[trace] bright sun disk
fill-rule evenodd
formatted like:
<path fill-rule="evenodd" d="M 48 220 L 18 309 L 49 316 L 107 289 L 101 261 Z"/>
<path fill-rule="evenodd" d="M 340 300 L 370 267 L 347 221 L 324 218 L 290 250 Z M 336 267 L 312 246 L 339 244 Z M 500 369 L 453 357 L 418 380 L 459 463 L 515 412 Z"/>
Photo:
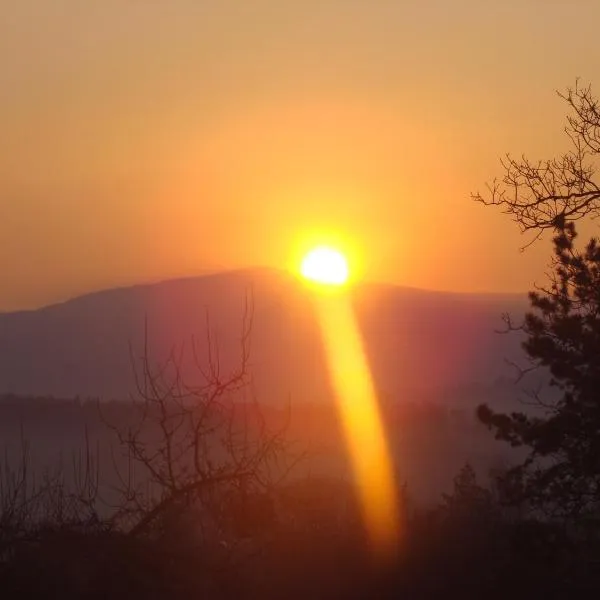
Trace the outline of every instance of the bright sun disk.
<path fill-rule="evenodd" d="M 349 274 L 349 270 L 347 260 L 341 252 L 332 248 L 322 246 L 313 249 L 307 254 L 302 261 L 300 271 L 303 277 L 311 281 L 328 285 L 343 285 L 347 281 Z"/>

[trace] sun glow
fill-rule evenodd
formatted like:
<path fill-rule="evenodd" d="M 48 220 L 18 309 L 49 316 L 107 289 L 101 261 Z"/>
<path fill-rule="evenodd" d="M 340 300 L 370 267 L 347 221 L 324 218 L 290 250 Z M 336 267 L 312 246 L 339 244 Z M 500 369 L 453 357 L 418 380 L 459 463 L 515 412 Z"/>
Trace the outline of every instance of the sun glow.
<path fill-rule="evenodd" d="M 305 255 L 302 261 L 300 269 L 302 276 L 311 281 L 322 284 L 340 286 L 347 282 L 349 275 L 349 269 L 347 261 L 344 255 L 339 251 L 329 247 L 320 246 L 313 249 Z"/>

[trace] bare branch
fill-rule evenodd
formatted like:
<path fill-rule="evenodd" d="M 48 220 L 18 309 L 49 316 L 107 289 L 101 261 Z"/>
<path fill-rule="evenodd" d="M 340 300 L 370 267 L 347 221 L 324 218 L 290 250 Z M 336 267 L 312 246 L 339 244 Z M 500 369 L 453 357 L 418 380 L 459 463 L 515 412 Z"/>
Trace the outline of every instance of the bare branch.
<path fill-rule="evenodd" d="M 225 493 L 226 489 L 236 489 L 244 495 L 251 489 L 265 490 L 287 475 L 301 457 L 284 464 L 277 464 L 288 452 L 284 428 L 272 431 L 267 425 L 258 402 L 239 401 L 236 394 L 250 383 L 249 364 L 250 344 L 254 307 L 252 293 L 244 298 L 238 363 L 226 373 L 222 364 L 218 339 L 213 330 L 207 310 L 204 353 L 207 361 L 201 361 L 198 341 L 193 337 L 191 347 L 193 362 L 201 379 L 200 383 L 187 384 L 184 380 L 184 346 L 172 349 L 165 362 L 152 368 L 148 340 L 148 328 L 146 323 L 143 355 L 140 359 L 141 368 L 136 371 L 137 400 L 140 412 L 140 425 L 125 429 L 111 426 L 130 460 L 142 468 L 160 494 L 159 500 L 144 498 L 140 488 L 132 483 L 131 464 L 128 473 L 119 477 L 123 503 L 118 512 L 121 519 L 136 516 L 137 521 L 129 531 L 135 535 L 141 534 L 177 506 L 199 504 L 206 510 L 215 510 L 214 498 Z"/>
<path fill-rule="evenodd" d="M 478 192 L 471 195 L 472 199 L 485 205 L 496 205 L 515 220 L 523 232 L 535 232 L 534 238 L 526 247 L 538 239 L 544 230 L 560 228 L 565 222 L 577 220 L 587 216 L 594 217 L 600 215 L 600 189 L 594 179 L 596 163 L 600 154 L 600 108 L 589 87 L 581 87 L 577 80 L 574 88 L 569 88 L 559 95 L 569 106 L 571 114 L 567 116 L 566 133 L 572 148 L 560 156 L 549 160 L 533 162 L 524 156 L 517 160 L 508 154 L 501 162 L 505 176 L 487 185 L 487 192 L 483 194 Z"/>

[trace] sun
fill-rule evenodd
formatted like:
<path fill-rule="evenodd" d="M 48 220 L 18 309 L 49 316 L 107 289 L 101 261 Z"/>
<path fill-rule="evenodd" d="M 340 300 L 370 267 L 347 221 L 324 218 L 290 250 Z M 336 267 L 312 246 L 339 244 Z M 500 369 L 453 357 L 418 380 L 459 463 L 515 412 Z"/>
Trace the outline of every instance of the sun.
<path fill-rule="evenodd" d="M 349 275 L 349 270 L 348 263 L 344 255 L 336 249 L 324 246 L 315 247 L 305 255 L 301 263 L 300 271 L 303 277 L 313 282 L 326 285 L 341 286 L 347 282 Z"/>

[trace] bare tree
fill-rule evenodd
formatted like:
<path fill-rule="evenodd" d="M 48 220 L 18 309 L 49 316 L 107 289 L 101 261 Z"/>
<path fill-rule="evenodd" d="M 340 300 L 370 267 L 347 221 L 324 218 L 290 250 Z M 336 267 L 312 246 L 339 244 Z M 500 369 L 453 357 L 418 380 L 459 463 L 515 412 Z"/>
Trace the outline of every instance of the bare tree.
<path fill-rule="evenodd" d="M 199 527 L 209 519 L 221 538 L 226 537 L 223 528 L 243 530 L 242 521 L 252 521 L 257 527 L 273 516 L 269 508 L 269 490 L 287 475 L 299 457 L 293 456 L 285 436 L 285 427 L 269 427 L 255 398 L 241 398 L 239 392 L 250 389 L 249 355 L 253 318 L 252 296 L 247 296 L 244 304 L 237 366 L 223 373 L 217 338 L 213 334 L 207 313 L 205 349 L 209 358 L 202 362 L 197 341 L 192 338 L 191 353 L 202 383 L 190 384 L 183 375 L 184 347 L 172 350 L 167 361 L 153 366 L 146 332 L 143 353 L 135 370 L 137 383 L 137 422 L 132 426 L 110 424 L 127 456 L 128 471 L 119 473 L 121 499 L 114 518 L 134 536 L 147 534 L 171 519 L 177 519 L 194 510 L 194 524 Z"/>
<path fill-rule="evenodd" d="M 10 456 L 6 448 L 4 459 L 0 465 L 0 563 L 24 544 L 39 541 L 47 536 L 67 531 L 83 531 L 93 534 L 104 527 L 98 513 L 99 494 L 99 475 L 97 452 L 92 451 L 87 431 L 84 450 L 73 454 L 70 477 L 62 461 L 37 473 L 33 470 L 29 444 L 21 428 L 21 440 L 18 457 Z"/>
<path fill-rule="evenodd" d="M 570 110 L 564 130 L 570 141 L 570 149 L 560 156 L 547 160 L 533 161 L 524 156 L 518 160 L 508 155 L 501 161 L 504 172 L 504 176 L 487 185 L 487 194 L 475 193 L 471 195 L 473 199 L 486 205 L 495 205 L 501 207 L 505 213 L 511 215 L 524 232 L 534 232 L 533 242 L 540 237 L 545 230 L 559 228 L 566 222 L 579 219 L 586 216 L 595 217 L 600 213 L 600 188 L 594 179 L 597 161 L 600 156 L 600 106 L 592 93 L 591 86 L 582 87 L 578 80 L 575 86 L 557 94 L 568 104 Z"/>

